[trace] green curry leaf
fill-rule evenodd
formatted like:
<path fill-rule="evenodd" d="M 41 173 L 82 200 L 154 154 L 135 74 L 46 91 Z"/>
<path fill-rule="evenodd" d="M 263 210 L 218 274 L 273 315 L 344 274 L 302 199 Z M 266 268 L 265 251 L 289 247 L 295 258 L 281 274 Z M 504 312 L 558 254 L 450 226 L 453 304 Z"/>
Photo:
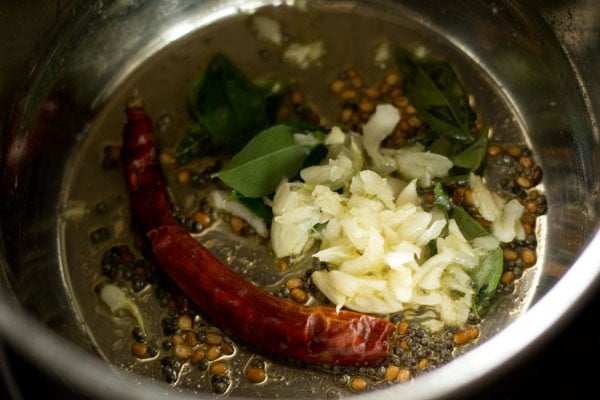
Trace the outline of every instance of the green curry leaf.
<path fill-rule="evenodd" d="M 482 318 L 488 309 L 490 300 L 495 292 L 501 277 L 503 270 L 503 250 L 499 247 L 489 251 L 480 259 L 480 263 L 469 273 L 474 283 L 475 294 L 473 298 L 473 310 L 477 318 Z"/>
<path fill-rule="evenodd" d="M 452 66 L 447 62 L 418 58 L 405 49 L 398 47 L 396 51 L 396 59 L 401 69 L 404 73 L 404 92 L 421 117 L 437 135 L 465 143 L 469 143 L 473 141 L 472 129 L 474 125 L 475 115 L 469 105 L 468 98 Z"/>
<path fill-rule="evenodd" d="M 294 138 L 294 133 L 299 132 L 295 127 L 285 124 L 279 124 L 265 130 L 257 135 L 219 171 L 213 175 L 243 196 L 257 198 L 271 194 L 284 177 L 289 179 L 293 177 L 300 171 L 314 146 L 306 144 L 298 144 Z"/>
<path fill-rule="evenodd" d="M 482 132 L 479 138 L 459 153 L 451 155 L 450 158 L 454 165 L 458 167 L 470 170 L 477 170 L 485 157 L 489 140 L 488 138 L 489 134 L 489 128 L 485 128 Z"/>
<path fill-rule="evenodd" d="M 503 250 L 498 246 L 482 255 L 477 266 L 472 269 L 469 273 L 473 281 L 475 293 L 472 306 L 475 315 L 479 318 L 483 316 L 487 309 L 491 298 L 494 294 L 500 279 L 503 269 Z M 470 241 L 476 238 L 489 235 L 489 232 L 484 228 L 471 216 L 462 207 L 455 205 L 444 191 L 441 184 L 437 182 L 434 187 L 434 205 L 444 210 L 449 218 L 453 218 L 464 235 L 466 239 Z"/>
<path fill-rule="evenodd" d="M 216 149 L 228 149 L 236 152 L 255 135 L 274 122 L 277 106 L 282 94 L 290 87 L 290 82 L 264 80 L 255 82 L 249 80 L 225 57 L 219 54 L 213 58 L 192 86 L 188 99 L 192 120 L 186 134 L 176 150 L 176 158 L 179 163 L 185 163 L 193 157 L 205 155 Z"/>

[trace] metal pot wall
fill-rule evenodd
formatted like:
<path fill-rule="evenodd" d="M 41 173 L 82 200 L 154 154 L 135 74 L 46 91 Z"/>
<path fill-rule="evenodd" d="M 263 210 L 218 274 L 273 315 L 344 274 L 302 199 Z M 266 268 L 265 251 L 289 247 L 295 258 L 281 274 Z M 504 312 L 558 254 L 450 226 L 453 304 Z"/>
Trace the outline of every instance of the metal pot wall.
<path fill-rule="evenodd" d="M 81 242 L 67 240 L 68 232 L 58 216 L 78 176 L 71 171 L 83 165 L 79 156 L 106 139 L 98 127 L 120 129 L 120 104 L 133 86 L 143 84 L 149 90 L 149 106 L 159 111 L 165 96 L 184 91 L 188 81 L 168 76 L 170 67 L 183 74 L 196 68 L 177 66 L 202 53 L 191 40 L 243 10 L 247 12 L 268 2 L 218 1 L 195 2 L 175 0 L 167 2 L 135 1 L 57 3 L 54 10 L 9 2 L 0 6 L 0 14 L 5 38 L 16 35 L 2 46 L 9 52 L 0 65 L 3 78 L 2 186 L 0 304 L 0 337 L 35 365 L 91 398 L 132 399 L 189 398 L 186 393 L 109 364 L 99 356 L 101 322 L 87 318 L 95 300 L 71 261 L 67 247 Z M 478 345 L 447 365 L 421 376 L 409 385 L 399 385 L 357 397 L 426 399 L 462 397 L 494 382 L 495 375 L 527 359 L 573 319 L 587 299 L 596 293 L 600 270 L 598 259 L 599 157 L 597 118 L 600 114 L 600 84 L 594 73 L 600 59 L 600 8 L 594 0 L 564 1 L 489 2 L 470 0 L 448 4 L 444 1 L 372 1 L 320 1 L 313 5 L 335 12 L 367 11 L 399 19 L 452 49 L 447 53 L 461 68 L 481 99 L 492 86 L 498 99 L 480 104 L 486 114 L 500 120 L 509 140 L 523 135 L 544 169 L 544 187 L 549 209 L 540 233 L 540 261 L 523 279 L 515 299 L 500 304 L 484 326 L 483 337 Z M 39 11 L 41 24 L 17 32 L 18 18 Z M 215 47 L 222 46 L 233 53 L 236 46 L 223 34 L 210 37 Z M 291 391 L 280 393 L 281 398 L 299 396 Z M 81 190 L 94 192 L 93 185 Z M 347 5 L 362 3 L 355 9 Z"/>

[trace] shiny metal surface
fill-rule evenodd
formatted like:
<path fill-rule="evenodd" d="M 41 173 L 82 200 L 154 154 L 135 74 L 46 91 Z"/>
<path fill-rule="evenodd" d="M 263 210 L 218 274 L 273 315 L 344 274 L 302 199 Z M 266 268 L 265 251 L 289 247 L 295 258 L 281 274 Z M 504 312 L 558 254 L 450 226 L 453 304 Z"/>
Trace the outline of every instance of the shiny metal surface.
<path fill-rule="evenodd" d="M 2 244 L 0 304 L 0 334 L 39 364 L 97 398 L 160 398 L 168 392 L 170 398 L 186 398 L 186 394 L 106 364 L 100 357 L 94 321 L 85 319 L 86 300 L 65 246 L 65 232 L 56 213 L 73 194 L 72 184 L 79 179 L 76 170 L 89 144 L 103 141 L 102 128 L 119 126 L 118 116 L 124 93 L 137 82 L 150 82 L 169 56 L 181 61 L 188 52 L 185 44 L 197 32 L 241 11 L 249 12 L 266 1 L 214 1 L 192 2 L 174 0 L 161 2 L 121 1 L 98 3 L 74 2 L 46 11 L 49 34 L 42 38 L 31 58 L 31 70 L 24 71 L 9 63 L 3 66 L 3 104 L 7 104 L 2 136 Z M 450 364 L 408 383 L 356 397 L 429 399 L 459 397 L 493 381 L 495 373 L 525 358 L 568 322 L 595 289 L 600 275 L 598 226 L 599 136 L 597 119 L 600 114 L 600 84 L 594 77 L 594 68 L 600 60 L 600 8 L 592 1 L 566 2 L 489 2 L 470 0 L 448 4 L 444 1 L 370 1 L 320 1 L 313 4 L 328 10 L 352 10 L 351 4 L 362 3 L 358 10 L 390 15 L 430 37 L 438 38 L 440 49 L 458 64 L 474 88 L 482 110 L 489 119 L 500 120 L 507 141 L 524 137 L 543 167 L 549 211 L 540 233 L 541 261 L 521 282 L 518 299 L 499 305 L 496 313 L 485 322 L 483 342 Z M 149 103 L 158 109 L 175 85 L 185 86 L 185 80 L 176 76 L 153 82 L 154 96 Z M 484 100 L 489 89 L 494 89 L 492 102 Z M 293 392 L 282 392 L 280 397 L 294 397 Z M 219 35 L 225 48 L 232 44 Z"/>

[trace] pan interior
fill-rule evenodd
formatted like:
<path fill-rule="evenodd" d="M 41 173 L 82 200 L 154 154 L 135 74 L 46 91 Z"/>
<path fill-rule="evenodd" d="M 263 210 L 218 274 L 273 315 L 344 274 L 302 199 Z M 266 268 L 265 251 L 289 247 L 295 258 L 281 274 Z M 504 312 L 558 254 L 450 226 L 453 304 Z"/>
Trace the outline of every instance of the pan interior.
<path fill-rule="evenodd" d="M 110 363 L 163 382 L 159 359 L 163 341 L 162 320 L 166 316 L 151 287 L 134 294 L 145 320 L 148 341 L 160 351 L 155 360 L 139 361 L 131 354 L 133 319 L 126 315 L 115 318 L 99 300 L 96 287 L 106 279 L 101 273 L 102 257 L 111 246 L 126 244 L 133 247 L 127 196 L 121 169 L 102 166 L 106 147 L 120 145 L 124 119 L 124 106 L 133 89 L 139 90 L 157 129 L 161 149 L 174 150 L 189 121 L 187 94 L 194 80 L 213 55 L 220 51 L 251 77 L 296 78 L 314 110 L 318 110 L 326 122 L 335 123 L 338 106 L 329 93 L 329 85 L 341 70 L 351 67 L 376 80 L 381 72 L 373 63 L 373 51 L 384 39 L 412 48 L 422 47 L 451 61 L 475 100 L 476 113 L 493 124 L 494 141 L 528 145 L 544 171 L 546 187 L 537 188 L 546 194 L 550 212 L 537 223 L 538 263 L 517 282 L 514 295 L 502 297 L 482 326 L 479 343 L 487 341 L 521 315 L 559 280 L 584 244 L 595 215 L 590 215 L 589 202 L 584 193 L 590 184 L 585 177 L 585 146 L 580 140 L 588 124 L 574 122 L 581 113 L 575 77 L 561 72 L 562 80 L 549 79 L 568 65 L 555 45 L 535 29 L 537 20 L 525 20 L 512 9 L 499 9 L 473 1 L 471 12 L 455 6 L 440 7 L 444 11 L 432 11 L 419 4 L 371 1 L 341 2 L 309 2 L 307 8 L 287 5 L 258 7 L 255 12 L 280 21 L 289 39 L 304 42 L 323 40 L 327 50 L 319 65 L 303 70 L 282 60 L 281 50 L 257 37 L 250 24 L 254 9 L 225 8 L 211 15 L 204 7 L 185 7 L 186 14 L 168 29 L 144 31 L 145 45 L 121 54 L 124 60 L 116 74 L 94 74 L 101 88 L 92 95 L 84 90 L 74 96 L 88 101 L 91 116 L 81 125 L 63 172 L 56 222 L 58 258 L 58 268 L 68 314 L 91 350 Z M 342 381 L 344 374 L 304 368 L 276 360 L 268 360 L 269 380 L 259 386 L 248 382 L 242 374 L 257 354 L 239 344 L 230 360 L 232 385 L 230 395 L 261 397 L 336 397 L 353 394 Z M 229 233 L 226 227 L 218 226 L 197 235 L 214 246 L 210 249 L 231 260 L 231 267 L 248 279 L 269 289 L 280 285 L 287 275 L 274 272 L 273 262 L 262 249 Z M 190 366 L 181 375 L 176 386 L 202 393 L 212 393 L 210 373 Z M 199 192 L 173 185 L 178 198 L 196 201 Z M 108 239 L 98 241 L 89 239 L 103 229 L 110 233 Z M 67 336 L 76 336 L 55 320 L 53 327 Z M 125 24 L 123 14 L 109 15 L 114 24 Z M 560 233 L 547 231 L 546 220 L 561 228 Z M 141 7 L 131 18 L 142 18 L 150 11 Z M 166 177 L 174 178 L 177 166 L 166 167 Z M 568 236 L 572 240 L 565 246 L 562 240 Z M 43 306 L 34 312 L 43 315 Z M 555 185 L 558 178 L 565 184 Z"/>

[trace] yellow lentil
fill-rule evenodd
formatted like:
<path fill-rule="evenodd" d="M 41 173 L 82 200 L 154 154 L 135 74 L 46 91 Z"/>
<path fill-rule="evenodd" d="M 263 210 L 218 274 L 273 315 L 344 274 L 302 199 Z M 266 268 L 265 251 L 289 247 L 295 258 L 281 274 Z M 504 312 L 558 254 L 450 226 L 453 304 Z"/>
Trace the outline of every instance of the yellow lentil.
<path fill-rule="evenodd" d="M 405 110 L 406 113 L 410 115 L 413 115 L 417 113 L 416 109 L 411 105 L 407 105 L 404 110 Z"/>
<path fill-rule="evenodd" d="M 210 224 L 211 220 L 210 215 L 206 213 L 202 212 L 195 212 L 192 217 L 195 222 L 200 224 L 204 226 L 208 226 Z"/>
<path fill-rule="evenodd" d="M 208 348 L 206 352 L 206 359 L 210 361 L 213 361 L 217 359 L 221 356 L 220 347 L 221 346 L 213 345 Z"/>
<path fill-rule="evenodd" d="M 298 104 L 302 102 L 303 101 L 303 97 L 300 91 L 293 91 L 291 94 L 291 100 L 294 104 Z"/>
<path fill-rule="evenodd" d="M 527 156 L 523 156 L 519 158 L 519 164 L 524 168 L 531 168 L 533 165 L 534 164 L 532 158 Z"/>
<path fill-rule="evenodd" d="M 192 354 L 190 358 L 190 362 L 194 364 L 198 363 L 199 362 L 204 359 L 206 354 L 204 349 L 200 348 L 198 349 L 196 349 Z"/>
<path fill-rule="evenodd" d="M 196 334 L 192 331 L 188 331 L 184 333 L 184 338 L 185 344 L 191 347 L 195 347 L 198 343 L 198 340 Z"/>
<path fill-rule="evenodd" d="M 513 282 L 515 278 L 513 271 L 508 270 L 510 271 L 505 271 L 502 275 L 500 280 L 502 281 L 500 282 L 507 284 Z"/>
<path fill-rule="evenodd" d="M 137 357 L 144 357 L 147 355 L 148 345 L 145 343 L 135 342 L 132 344 L 131 351 L 132 349 L 132 354 Z"/>
<path fill-rule="evenodd" d="M 192 350 L 189 346 L 181 344 L 178 344 L 173 347 L 173 353 L 177 358 L 182 359 L 184 360 L 189 358 L 192 354 Z"/>
<path fill-rule="evenodd" d="M 409 369 L 405 368 L 401 368 L 396 379 L 396 381 L 402 383 L 408 381 L 411 377 L 411 373 Z"/>
<path fill-rule="evenodd" d="M 501 153 L 502 150 L 501 147 L 495 144 L 490 144 L 487 149 L 487 154 L 491 156 L 495 156 Z"/>
<path fill-rule="evenodd" d="M 184 331 L 190 330 L 192 327 L 192 323 L 193 323 L 192 319 L 189 315 L 185 314 L 185 315 L 180 316 L 178 320 L 178 328 Z"/>
<path fill-rule="evenodd" d="M 356 90 L 352 89 L 344 89 L 340 94 L 340 98 L 343 100 L 352 100 L 356 98 L 358 94 Z"/>
<path fill-rule="evenodd" d="M 402 321 L 398 323 L 397 330 L 398 334 L 403 335 L 405 335 L 408 331 L 410 325 L 409 324 L 407 321 Z"/>
<path fill-rule="evenodd" d="M 216 362 L 210 365 L 209 372 L 214 375 L 221 375 L 225 374 L 229 371 L 229 367 L 227 363 L 222 361 L 220 362 Z"/>
<path fill-rule="evenodd" d="M 226 355 L 231 355 L 234 353 L 234 349 L 233 346 L 226 341 L 224 341 L 221 343 L 220 350 L 221 354 Z"/>
<path fill-rule="evenodd" d="M 518 253 L 514 250 L 509 248 L 505 248 L 503 251 L 503 256 L 504 260 L 509 261 L 513 261 L 517 260 L 518 256 Z"/>
<path fill-rule="evenodd" d="M 351 389 L 355 391 L 364 391 L 367 387 L 367 382 L 364 378 L 360 377 L 353 377 L 351 380 L 350 385 Z"/>
<path fill-rule="evenodd" d="M 287 270 L 288 266 L 289 266 L 287 261 L 284 259 L 280 259 L 278 262 L 278 268 L 280 272 Z"/>
<path fill-rule="evenodd" d="M 253 383 L 260 383 L 266 380 L 266 373 L 264 369 L 263 368 L 255 367 L 249 367 L 246 372 L 246 376 L 249 381 Z"/>
<path fill-rule="evenodd" d="M 375 104 L 371 101 L 367 99 L 362 99 L 359 105 L 360 112 L 361 111 L 366 113 L 370 113 L 374 111 L 375 109 Z"/>
<path fill-rule="evenodd" d="M 176 345 L 179 345 L 184 343 L 183 335 L 175 334 L 171 336 L 171 342 Z"/>
<path fill-rule="evenodd" d="M 346 107 L 345 109 L 344 107 L 340 113 L 340 114 L 339 118 L 342 123 L 348 123 L 352 118 L 353 114 L 353 110 L 350 108 Z"/>
<path fill-rule="evenodd" d="M 394 73 L 388 73 L 385 78 L 385 83 L 388 85 L 395 85 L 399 83 L 400 79 L 399 75 L 398 75 Z"/>
<path fill-rule="evenodd" d="M 387 381 L 394 381 L 398 377 L 400 370 L 401 369 L 397 366 L 392 364 L 387 367 L 384 375 L 384 379 Z"/>
<path fill-rule="evenodd" d="M 522 249 L 520 255 L 523 262 L 525 264 L 528 266 L 531 266 L 535 264 L 537 260 L 536 252 L 528 248 L 524 248 L 526 249 Z"/>
<path fill-rule="evenodd" d="M 288 289 L 292 289 L 301 287 L 303 284 L 301 279 L 297 277 L 292 277 L 286 281 L 285 286 Z"/>
<path fill-rule="evenodd" d="M 408 123 L 411 127 L 416 128 L 420 127 L 422 124 L 422 123 L 421 119 L 416 116 L 412 115 L 414 116 L 410 116 L 408 120 Z"/>
<path fill-rule="evenodd" d="M 508 154 L 509 154 L 514 157 L 520 157 L 522 153 L 522 149 L 518 146 L 514 145 L 510 146 L 509 146 L 507 150 Z"/>
<path fill-rule="evenodd" d="M 206 334 L 205 339 L 206 343 L 210 345 L 219 345 L 222 343 L 223 339 L 222 335 L 218 333 L 210 332 Z"/>
<path fill-rule="evenodd" d="M 453 340 L 456 345 L 463 345 L 475 339 L 479 336 L 479 331 L 477 327 L 469 327 L 469 328 L 462 330 L 457 331 L 454 335 Z"/>
<path fill-rule="evenodd" d="M 345 86 L 344 81 L 341 80 L 341 79 L 337 79 L 333 81 L 330 86 L 332 91 L 335 93 L 338 93 L 342 91 L 342 90 Z"/>
<path fill-rule="evenodd" d="M 191 174 L 190 170 L 186 169 L 182 169 L 184 170 L 179 171 L 177 175 L 177 179 L 179 183 L 183 184 L 187 184 L 190 182 L 191 178 Z"/>
<path fill-rule="evenodd" d="M 533 186 L 533 184 L 531 180 L 527 177 L 523 176 L 518 176 L 520 177 L 517 177 L 516 181 L 518 185 L 525 189 L 527 189 Z"/>
<path fill-rule="evenodd" d="M 380 90 L 376 87 L 370 87 L 365 90 L 365 95 L 372 99 L 377 99 L 379 98 L 381 94 Z"/>
<path fill-rule="evenodd" d="M 361 89 L 364 84 L 364 82 L 362 78 L 358 76 L 356 76 L 351 79 L 350 84 L 356 89 Z"/>
<path fill-rule="evenodd" d="M 231 216 L 230 221 L 230 225 L 233 231 L 237 233 L 240 233 L 242 230 L 244 226 L 244 221 L 240 218 L 235 216 Z"/>
<path fill-rule="evenodd" d="M 290 297 L 294 302 L 302 304 L 304 303 L 308 300 L 308 296 L 306 292 L 300 288 L 293 288 L 290 293 Z"/>
<path fill-rule="evenodd" d="M 166 165 L 171 165 L 175 163 L 175 157 L 172 155 L 166 152 L 161 152 L 159 156 L 159 160 L 161 164 Z"/>

